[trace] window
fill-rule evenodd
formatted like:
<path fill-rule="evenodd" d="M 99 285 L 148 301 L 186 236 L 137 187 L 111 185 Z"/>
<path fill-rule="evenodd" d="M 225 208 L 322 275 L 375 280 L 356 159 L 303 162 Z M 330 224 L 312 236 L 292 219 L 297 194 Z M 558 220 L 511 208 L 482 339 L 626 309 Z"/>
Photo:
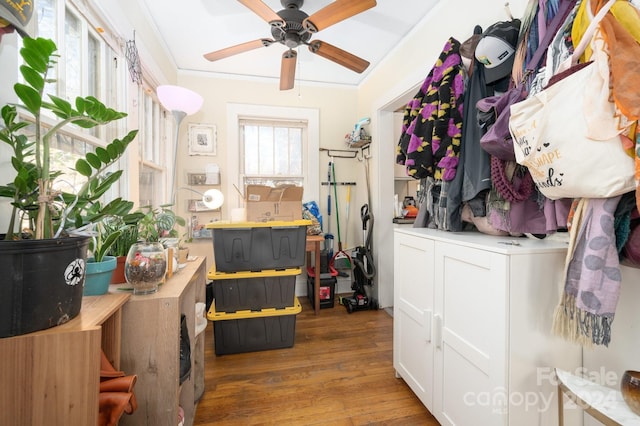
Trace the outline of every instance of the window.
<path fill-rule="evenodd" d="M 105 60 L 106 57 L 118 58 L 118 54 L 107 46 L 82 15 L 64 1 L 60 0 L 39 0 L 37 7 L 37 32 L 38 36 L 52 39 L 56 43 L 61 60 L 49 73 L 50 78 L 56 80 L 46 85 L 45 92 L 58 96 L 72 103 L 77 96 L 94 96 L 105 101 L 108 106 L 121 110 L 123 91 L 118 88 L 118 73 L 123 74 L 123 70 L 117 68 L 113 62 Z M 84 183 L 85 179 L 72 170 L 77 159 L 114 138 L 123 135 L 126 131 L 126 123 L 121 120 L 106 127 L 101 126 L 91 129 L 84 129 L 71 125 L 58 134 L 52 145 L 54 164 L 56 169 L 64 171 L 64 175 L 56 181 L 55 186 L 70 192 Z M 116 197 L 121 191 L 114 185 L 108 197 Z M 51 126 L 55 124 L 56 118 L 52 116 L 42 118 Z M 127 182 L 124 177 L 120 182 Z"/>
<path fill-rule="evenodd" d="M 226 145 L 227 159 L 224 173 L 231 178 L 226 179 L 225 198 L 225 208 L 243 207 L 243 201 L 241 194 L 244 190 L 236 190 L 244 187 L 245 183 L 260 182 L 300 182 L 304 188 L 303 200 L 318 200 L 319 194 L 319 110 L 310 108 L 295 108 L 228 103 L 227 108 L 227 117 L 228 141 L 239 141 Z M 263 139 L 264 151 L 259 151 L 257 158 L 252 151 L 245 162 L 245 137 L 250 143 L 258 143 L 250 140 Z M 286 157 L 287 165 L 281 164 Z M 251 132 L 255 132 L 255 136 L 248 136 Z M 259 127 L 266 128 L 260 133 Z M 243 129 L 247 125 L 247 135 Z M 233 180 L 237 175 L 238 181 Z M 256 169 L 259 173 L 253 174 Z"/>
<path fill-rule="evenodd" d="M 244 119 L 240 121 L 240 140 L 242 164 L 241 171 L 245 185 L 249 183 L 270 184 L 288 182 L 298 185 L 304 185 L 304 166 L 303 162 L 305 147 L 307 143 L 307 121 L 288 121 Z"/>
<path fill-rule="evenodd" d="M 167 177 L 170 171 L 163 165 L 174 161 L 166 161 L 168 157 L 166 147 L 173 147 L 173 140 L 167 136 L 172 134 L 174 126 L 174 120 L 171 115 L 163 110 L 158 100 L 153 96 L 140 87 L 140 99 L 142 99 L 138 138 L 140 159 L 139 192 L 140 190 L 139 202 L 141 206 L 151 205 L 156 206 L 167 202 L 163 194 L 167 193 L 168 184 Z"/>

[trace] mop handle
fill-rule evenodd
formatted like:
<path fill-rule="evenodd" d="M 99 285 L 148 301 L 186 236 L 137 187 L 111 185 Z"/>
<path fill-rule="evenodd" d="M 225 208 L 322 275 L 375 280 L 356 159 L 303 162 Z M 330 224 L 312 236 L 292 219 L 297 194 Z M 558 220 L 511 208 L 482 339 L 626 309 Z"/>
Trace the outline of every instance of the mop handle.
<path fill-rule="evenodd" d="M 336 216 L 337 228 L 338 240 L 340 246 L 341 241 L 340 226 L 339 213 L 338 204 L 337 191 L 337 187 L 335 171 L 335 163 L 332 163 L 332 170 L 334 189 L 334 195 L 336 207 Z"/>

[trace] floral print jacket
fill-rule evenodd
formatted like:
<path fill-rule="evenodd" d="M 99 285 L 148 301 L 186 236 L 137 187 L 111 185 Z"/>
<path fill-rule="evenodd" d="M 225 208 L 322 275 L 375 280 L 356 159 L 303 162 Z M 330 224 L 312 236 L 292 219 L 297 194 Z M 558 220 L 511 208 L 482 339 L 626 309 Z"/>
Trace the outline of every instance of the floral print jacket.
<path fill-rule="evenodd" d="M 458 163 L 462 133 L 463 102 L 464 94 L 464 69 L 459 51 L 461 45 L 455 38 L 449 38 L 436 63 L 423 83 L 419 91 L 407 105 L 404 112 L 401 136 L 396 151 L 396 163 L 405 165 L 408 176 L 418 179 L 432 177 L 438 180 L 451 181 L 455 176 Z"/>

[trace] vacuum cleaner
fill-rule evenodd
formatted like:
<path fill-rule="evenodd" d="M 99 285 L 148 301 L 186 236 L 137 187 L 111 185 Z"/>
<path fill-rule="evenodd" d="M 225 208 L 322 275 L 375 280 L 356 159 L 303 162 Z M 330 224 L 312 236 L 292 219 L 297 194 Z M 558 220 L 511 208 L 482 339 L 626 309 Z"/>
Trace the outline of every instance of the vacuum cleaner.
<path fill-rule="evenodd" d="M 376 274 L 376 270 L 371 253 L 371 233 L 374 222 L 373 214 L 369 210 L 368 204 L 364 204 L 361 209 L 361 215 L 363 234 L 363 244 L 365 245 L 354 248 L 351 255 L 351 259 L 354 266 L 353 275 L 353 279 L 351 288 L 354 292 L 351 297 L 342 297 L 339 302 L 346 307 L 348 313 L 361 310 L 378 309 L 378 304 L 376 300 L 368 294 L 373 284 L 372 280 Z"/>

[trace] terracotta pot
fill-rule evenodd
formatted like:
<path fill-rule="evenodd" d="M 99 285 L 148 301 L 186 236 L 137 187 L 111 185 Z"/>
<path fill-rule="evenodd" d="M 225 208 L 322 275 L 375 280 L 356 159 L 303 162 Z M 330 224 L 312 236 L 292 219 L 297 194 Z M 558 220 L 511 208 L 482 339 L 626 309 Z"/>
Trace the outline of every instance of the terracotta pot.
<path fill-rule="evenodd" d="M 126 283 L 125 272 L 125 268 L 126 256 L 116 256 L 116 268 L 113 272 L 111 279 L 110 284 L 121 284 Z"/>

